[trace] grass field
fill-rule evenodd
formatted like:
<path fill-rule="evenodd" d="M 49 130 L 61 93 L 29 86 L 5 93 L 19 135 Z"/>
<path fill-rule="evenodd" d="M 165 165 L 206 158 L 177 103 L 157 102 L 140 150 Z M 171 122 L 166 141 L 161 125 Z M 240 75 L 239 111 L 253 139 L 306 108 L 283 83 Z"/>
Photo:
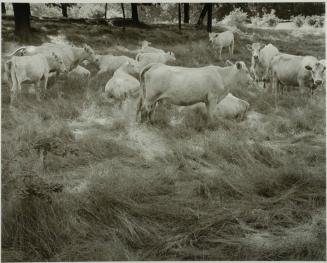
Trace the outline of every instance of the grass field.
<path fill-rule="evenodd" d="M 326 260 L 325 203 L 326 199 L 325 152 L 325 90 L 320 90 L 310 99 L 300 94 L 297 89 L 290 89 L 280 99 L 276 110 L 273 95 L 262 90 L 237 88 L 231 92 L 250 103 L 250 111 L 246 120 L 239 122 L 222 119 L 210 127 L 206 126 L 205 113 L 201 107 L 179 111 L 176 107 L 160 106 L 153 126 L 135 123 L 135 101 L 127 101 L 121 109 L 103 100 L 101 92 L 110 75 L 95 76 L 88 81 L 61 78 L 51 81 L 46 99 L 38 104 L 34 94 L 25 93 L 16 109 L 10 109 L 8 102 L 9 88 L 2 86 L 2 261 L 185 260 Z M 148 39 L 154 46 L 175 52 L 177 65 L 195 67 L 211 64 L 223 65 L 209 48 L 206 31 L 187 26 L 180 33 L 175 25 L 157 25 L 146 29 L 130 28 L 112 28 L 107 26 L 45 21 L 33 21 L 33 26 L 37 29 L 34 45 L 54 39 L 80 45 L 87 42 L 98 53 L 122 54 L 114 46 L 119 45 L 132 49 L 138 48 L 138 41 Z M 274 44 L 283 52 L 304 55 L 313 55 L 321 59 L 325 56 L 325 36 L 295 35 L 288 31 L 272 31 L 256 29 L 244 29 L 236 35 L 234 60 L 243 60 L 250 66 L 250 54 L 245 45 L 254 41 Z M 47 168 L 44 174 L 40 171 L 40 159 L 32 146 L 35 141 L 47 137 L 56 138 L 63 149 L 74 149 L 73 153 L 62 156 L 49 153 L 46 162 Z M 13 20 L 2 20 L 2 52 L 6 53 L 18 46 L 13 37 Z M 90 66 L 91 73 L 97 72 Z"/>

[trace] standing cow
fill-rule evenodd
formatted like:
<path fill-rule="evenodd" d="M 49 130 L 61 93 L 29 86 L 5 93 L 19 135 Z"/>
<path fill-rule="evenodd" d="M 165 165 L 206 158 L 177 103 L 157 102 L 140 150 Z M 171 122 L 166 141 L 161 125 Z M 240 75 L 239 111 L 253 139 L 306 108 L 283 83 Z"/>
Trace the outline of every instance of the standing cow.
<path fill-rule="evenodd" d="M 212 121 L 216 105 L 227 96 L 230 87 L 237 85 L 241 86 L 249 84 L 252 80 L 245 63 L 240 61 L 233 64 L 229 62 L 229 66 L 225 67 L 213 66 L 209 66 L 198 68 L 191 68 L 172 66 L 162 64 L 154 63 L 147 66 L 141 71 L 140 76 L 141 90 L 142 94 L 140 98 L 137 110 L 137 117 L 141 112 L 141 121 L 148 120 L 153 121 L 153 116 L 157 103 L 163 100 L 171 104 L 182 106 L 187 106 L 202 102 L 206 104 L 208 116 L 208 120 Z"/>
<path fill-rule="evenodd" d="M 222 55 L 221 57 L 222 50 L 224 47 L 228 47 L 229 49 L 229 57 L 230 59 L 233 55 L 234 51 L 234 36 L 233 32 L 229 31 L 224 31 L 226 32 L 218 33 L 209 33 L 209 41 L 213 46 L 213 47 L 217 49 L 219 54 L 219 60 L 222 60 Z"/>

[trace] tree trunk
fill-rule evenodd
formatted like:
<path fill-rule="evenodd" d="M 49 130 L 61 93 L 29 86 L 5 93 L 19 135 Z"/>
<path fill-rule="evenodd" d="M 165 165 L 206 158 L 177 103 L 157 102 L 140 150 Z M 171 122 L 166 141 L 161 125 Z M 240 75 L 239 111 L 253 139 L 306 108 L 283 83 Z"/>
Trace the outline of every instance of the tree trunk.
<path fill-rule="evenodd" d="M 189 24 L 189 22 L 190 16 L 189 18 L 190 4 L 188 3 L 184 3 L 184 23 Z"/>
<path fill-rule="evenodd" d="M 122 2 L 121 5 L 123 16 L 123 31 L 125 31 L 125 12 L 124 5 Z"/>
<path fill-rule="evenodd" d="M 209 4 L 208 6 L 207 2 L 205 5 L 204 3 L 204 6 L 199 17 L 197 24 L 199 26 L 203 25 L 203 23 L 205 16 L 208 11 Z"/>
<path fill-rule="evenodd" d="M 67 18 L 68 17 L 67 10 L 67 5 L 63 3 L 61 4 L 62 12 L 63 17 Z"/>
<path fill-rule="evenodd" d="M 179 2 L 178 7 L 178 16 L 179 26 L 179 30 L 181 30 L 181 5 Z"/>
<path fill-rule="evenodd" d="M 105 5 L 105 15 L 104 16 L 106 20 L 107 18 L 107 2 Z"/>
<path fill-rule="evenodd" d="M 5 3 L 1 3 L 2 14 L 6 15 L 4 14 L 6 14 L 6 10 Z"/>
<path fill-rule="evenodd" d="M 208 5 L 208 9 L 207 24 L 207 32 L 211 33 L 212 29 L 212 13 L 213 5 L 214 4 L 210 3 Z"/>
<path fill-rule="evenodd" d="M 135 3 L 131 3 L 132 15 L 132 20 L 133 22 L 138 24 L 139 23 L 138 12 L 138 7 L 137 9 L 138 5 Z"/>
<path fill-rule="evenodd" d="M 13 7 L 15 24 L 15 35 L 20 38 L 21 41 L 29 41 L 31 34 L 30 19 L 29 8 L 30 4 L 28 3 L 12 3 Z"/>

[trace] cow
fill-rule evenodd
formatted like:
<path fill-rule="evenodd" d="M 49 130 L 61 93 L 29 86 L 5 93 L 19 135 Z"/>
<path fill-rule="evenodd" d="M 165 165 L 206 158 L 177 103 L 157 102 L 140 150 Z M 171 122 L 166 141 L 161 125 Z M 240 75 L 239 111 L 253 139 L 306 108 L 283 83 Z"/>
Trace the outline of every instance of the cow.
<path fill-rule="evenodd" d="M 112 98 L 117 101 L 122 105 L 122 103 L 128 96 L 134 97 L 138 97 L 140 87 L 140 83 L 137 79 L 131 76 L 137 73 L 136 68 L 136 62 L 126 62 L 116 70 L 113 76 L 107 83 L 105 87 L 105 96 Z"/>
<path fill-rule="evenodd" d="M 140 72 L 141 94 L 137 107 L 136 118 L 141 112 L 141 123 L 146 119 L 153 121 L 153 116 L 156 104 L 163 100 L 171 104 L 182 106 L 189 106 L 201 102 L 206 104 L 209 122 L 213 120 L 213 116 L 216 105 L 226 97 L 230 88 L 236 85 L 241 86 L 248 85 L 253 81 L 244 62 L 239 61 L 234 64 L 228 61 L 226 63 L 230 66 L 225 67 L 213 66 L 214 65 L 198 68 L 190 68 L 175 66 L 170 66 L 157 63 L 149 64 Z"/>
<path fill-rule="evenodd" d="M 68 76 L 71 78 L 76 78 L 87 79 L 89 78 L 91 74 L 90 71 L 83 67 L 79 65 L 80 66 L 78 66 L 74 69 L 68 73 Z"/>
<path fill-rule="evenodd" d="M 278 54 L 279 54 L 279 50 L 274 46 L 271 44 L 265 45 L 261 43 L 254 43 L 251 45 L 247 44 L 246 46 L 249 51 L 250 51 L 252 55 L 251 60 L 251 65 L 250 70 L 254 77 L 255 83 L 256 81 L 256 86 L 259 87 L 259 81 L 263 81 L 263 85 L 264 89 L 266 86 L 266 82 L 269 78 L 268 74 L 269 70 L 269 66 L 272 59 Z"/>
<path fill-rule="evenodd" d="M 118 68 L 127 62 L 129 62 L 133 63 L 135 60 L 129 57 L 125 56 L 104 55 L 96 55 L 95 57 L 95 61 L 94 61 L 96 65 L 99 70 L 97 74 L 99 75 L 106 72 L 114 73 Z"/>
<path fill-rule="evenodd" d="M 322 84 L 325 68 L 315 57 L 311 56 L 299 56 L 282 53 L 279 54 L 272 59 L 270 66 L 270 69 L 272 77 L 272 89 L 275 95 L 275 102 L 277 103 L 278 90 L 280 85 L 299 86 L 300 92 L 302 93 L 307 91 L 305 90 L 311 91 L 311 94 L 313 94 L 313 90 Z"/>
<path fill-rule="evenodd" d="M 326 74 L 324 71 L 323 80 L 322 86 L 325 87 L 326 83 Z M 326 64 L 326 60 L 324 59 L 320 60 L 319 59 L 319 63 L 323 65 L 325 68 Z"/>
<path fill-rule="evenodd" d="M 176 60 L 174 53 L 169 51 L 170 52 L 162 53 L 140 53 L 136 56 L 136 60 L 138 63 L 138 67 L 140 72 L 145 66 L 146 66 L 152 63 L 160 63 L 165 64 Z"/>
<path fill-rule="evenodd" d="M 219 54 L 219 60 L 222 60 L 222 55 L 221 57 L 222 50 L 224 47 L 228 47 L 229 49 L 229 57 L 230 59 L 233 55 L 234 51 L 234 36 L 233 32 L 229 31 L 224 31 L 226 32 L 218 33 L 209 33 L 209 41 L 213 46 L 213 47 L 217 49 Z"/>
<path fill-rule="evenodd" d="M 45 43 L 39 46 L 29 46 L 21 47 L 11 53 L 14 55 L 20 53 L 25 56 L 29 56 L 37 54 L 51 54 L 52 51 L 62 58 L 65 65 L 68 71 L 70 71 L 77 67 L 81 63 L 85 60 L 89 60 L 92 63 L 95 59 L 95 53 L 93 49 L 89 46 L 85 44 L 83 48 L 76 47 L 64 44 Z"/>
<path fill-rule="evenodd" d="M 10 72 L 11 82 L 12 82 L 11 93 L 11 106 L 17 98 L 17 93 L 21 91 L 21 84 L 24 82 L 29 82 L 34 84 L 36 88 L 36 92 L 37 100 L 40 101 L 40 83 L 43 78 L 44 83 L 42 92 L 45 92 L 47 88 L 47 83 L 50 71 L 52 70 L 58 72 L 58 73 L 67 72 L 67 69 L 61 57 L 52 52 L 51 54 L 39 54 L 28 56 L 17 57 L 15 56 L 7 62 L 7 67 Z"/>

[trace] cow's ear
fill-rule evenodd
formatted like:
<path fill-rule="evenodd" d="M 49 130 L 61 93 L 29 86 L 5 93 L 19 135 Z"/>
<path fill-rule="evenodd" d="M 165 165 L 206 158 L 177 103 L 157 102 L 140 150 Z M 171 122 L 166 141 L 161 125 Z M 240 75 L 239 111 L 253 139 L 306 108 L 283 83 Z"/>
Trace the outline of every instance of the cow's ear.
<path fill-rule="evenodd" d="M 236 62 L 235 64 L 238 70 L 240 70 L 242 68 L 242 64 L 240 62 Z"/>
<path fill-rule="evenodd" d="M 248 44 L 246 44 L 247 49 L 252 52 L 252 45 Z"/>
<path fill-rule="evenodd" d="M 235 65 L 229 60 L 225 60 L 227 61 L 225 62 L 227 66 Z"/>
<path fill-rule="evenodd" d="M 265 44 L 261 42 L 260 43 L 260 49 L 264 48 L 265 46 Z"/>
<path fill-rule="evenodd" d="M 305 66 L 306 69 L 311 71 L 312 69 L 312 67 L 308 65 Z"/>

